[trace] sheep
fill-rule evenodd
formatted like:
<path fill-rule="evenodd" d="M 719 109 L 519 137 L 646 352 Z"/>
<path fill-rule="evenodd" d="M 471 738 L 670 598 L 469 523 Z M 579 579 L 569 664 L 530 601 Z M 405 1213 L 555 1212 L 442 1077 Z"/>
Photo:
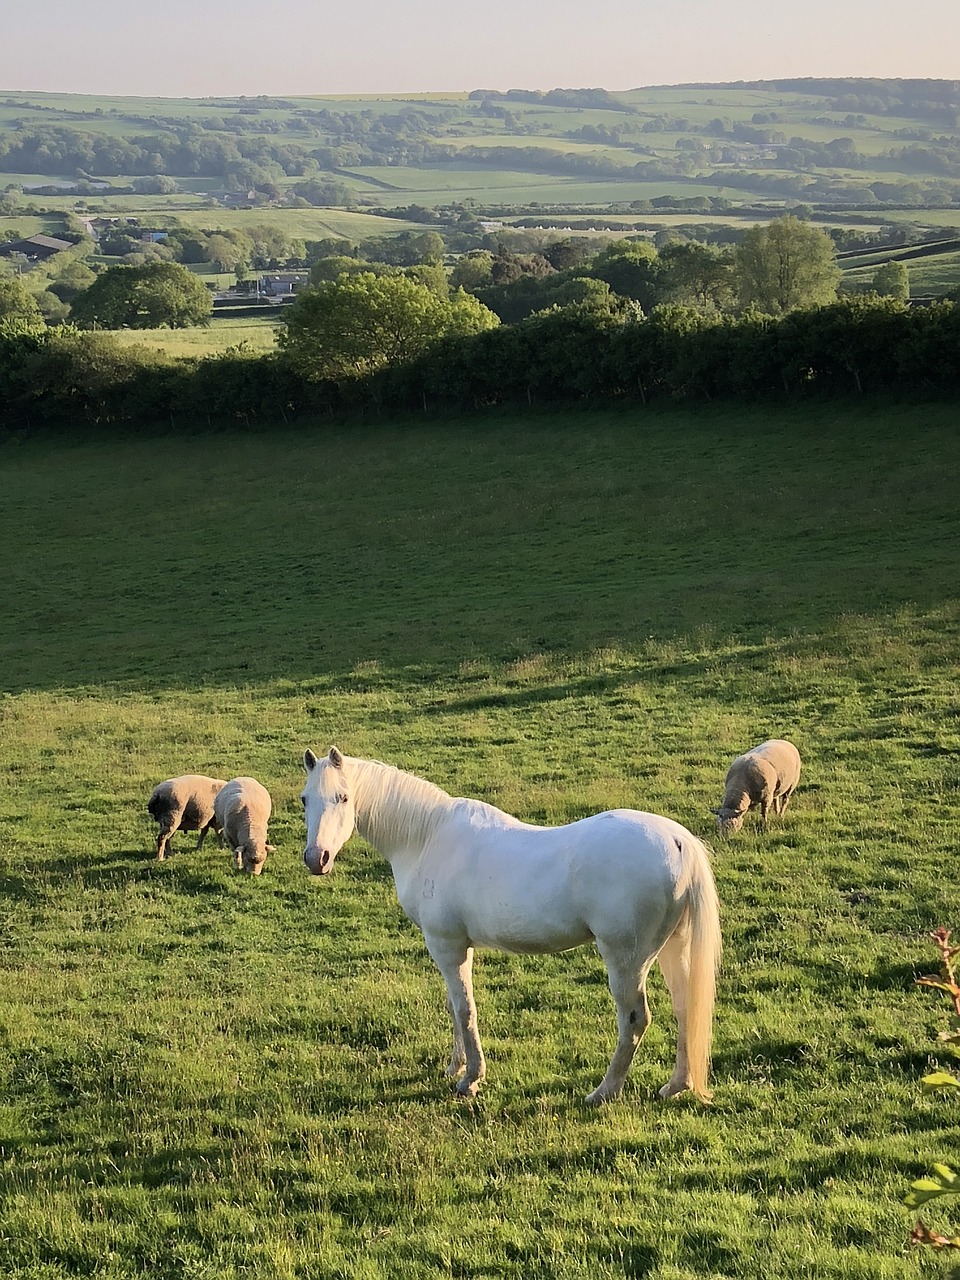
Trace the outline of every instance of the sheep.
<path fill-rule="evenodd" d="M 788 741 L 775 739 L 763 743 L 738 757 L 733 761 L 726 775 L 724 796 L 721 807 L 712 811 L 717 817 L 718 826 L 723 835 L 740 829 L 747 811 L 756 805 L 760 806 L 762 823 L 765 827 L 770 809 L 778 815 L 785 811 L 799 780 L 801 769 L 801 758 L 795 746 Z"/>
<path fill-rule="evenodd" d="M 215 816 L 214 802 L 219 791 L 226 785 L 225 781 L 201 775 L 189 774 L 167 780 L 156 786 L 147 803 L 147 811 L 159 824 L 157 843 L 157 860 L 164 860 L 170 839 L 177 830 L 199 831 L 197 850 L 201 848 L 207 831 L 213 826 L 219 834 L 220 828 Z"/>
<path fill-rule="evenodd" d="M 234 853 L 235 867 L 254 875 L 260 875 L 268 852 L 274 852 L 274 846 L 267 843 L 267 826 L 272 810 L 272 799 L 265 787 L 254 778 L 241 776 L 230 780 L 217 795 L 215 805 L 216 818 L 221 828 L 221 838 Z"/>

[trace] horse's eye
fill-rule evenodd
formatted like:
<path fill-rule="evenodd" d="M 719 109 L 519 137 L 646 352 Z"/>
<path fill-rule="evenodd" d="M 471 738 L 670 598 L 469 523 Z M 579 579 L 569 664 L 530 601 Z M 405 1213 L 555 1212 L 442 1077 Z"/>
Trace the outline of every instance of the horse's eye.
<path fill-rule="evenodd" d="M 348 800 L 348 795 L 341 793 L 335 797 L 335 803 L 342 804 L 346 803 Z"/>

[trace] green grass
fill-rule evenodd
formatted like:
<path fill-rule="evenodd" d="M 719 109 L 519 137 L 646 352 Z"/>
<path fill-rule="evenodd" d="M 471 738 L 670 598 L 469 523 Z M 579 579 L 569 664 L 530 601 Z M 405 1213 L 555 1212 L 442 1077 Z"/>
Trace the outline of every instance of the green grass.
<path fill-rule="evenodd" d="M 936 1159 L 957 1160 L 956 1104 L 925 1101 L 918 1090 L 945 1014 L 911 979 L 934 965 L 924 930 L 960 921 L 954 865 L 960 790 L 956 405 L 862 401 L 344 424 L 325 421 L 271 434 L 208 434 L 112 439 L 89 433 L 0 446 L 0 550 L 8 606 L 0 615 L 0 888 L 0 1272 L 14 1280 L 377 1277 L 650 1277 L 654 1280 L 887 1280 L 944 1274 L 943 1263 L 908 1251 L 903 1189 Z M 714 844 L 727 950 L 717 1007 L 714 1105 L 655 1103 L 675 1046 L 661 983 L 653 983 L 654 1020 L 621 1101 L 596 1114 L 579 1101 L 602 1075 L 615 1033 L 601 962 L 588 948 L 560 957 L 481 956 L 476 987 L 490 1077 L 475 1105 L 456 1103 L 441 1078 L 448 1038 L 441 986 L 416 929 L 402 918 L 385 864 L 354 838 L 329 881 L 311 882 L 300 865 L 299 758 L 304 745 L 378 756 L 541 823 L 624 804 L 669 813 L 708 838 L 725 767 L 735 752 L 774 733 L 795 739 L 807 762 L 799 793 L 784 820 Z M 186 770 L 260 776 L 275 797 L 274 854 L 257 883 L 237 876 L 214 844 L 155 864 L 144 800 L 156 780 Z"/>
<path fill-rule="evenodd" d="M 171 356 L 195 356 L 212 354 L 240 346 L 251 353 L 275 350 L 275 336 L 278 325 L 275 317 L 268 318 L 223 316 L 215 313 L 208 326 L 183 329 L 123 330 L 113 331 L 120 342 L 130 346 L 146 346 L 157 349 Z"/>
<path fill-rule="evenodd" d="M 452 149 L 487 144 L 505 148 L 594 153 L 629 170 L 642 157 L 632 150 L 572 137 L 585 126 L 656 125 L 656 132 L 634 134 L 628 141 L 674 161 L 678 138 L 690 135 L 713 147 L 720 139 L 694 131 L 719 117 L 734 124 L 750 124 L 756 111 L 776 114 L 770 124 L 785 136 L 820 143 L 839 137 L 851 137 L 864 157 L 877 156 L 910 141 L 902 134 L 916 131 L 919 121 L 908 116 L 863 114 L 851 122 L 823 96 L 732 86 L 696 89 L 685 86 L 649 87 L 620 94 L 638 113 L 509 101 L 507 121 L 485 114 L 480 103 L 461 93 L 406 96 L 390 95 L 285 98 L 286 106 L 259 109 L 257 118 L 272 130 L 266 139 L 310 149 L 315 140 L 298 129 L 297 111 L 322 107 L 344 114 L 363 112 L 373 117 L 393 117 L 410 106 L 426 121 L 423 141 Z M 618 203 L 676 191 L 675 182 L 635 185 L 619 181 L 559 179 L 531 172 L 512 179 L 506 172 L 486 171 L 480 184 L 452 182 L 448 175 L 402 180 L 397 167 L 387 164 L 376 167 L 377 178 L 397 187 L 400 201 L 442 205 L 469 198 L 484 203 L 532 204 L 543 201 L 573 205 Z M 106 133 L 125 138 L 142 135 L 151 116 L 196 124 L 232 114 L 238 104 L 214 99 L 145 99 L 58 94 L 15 94 L 16 105 L 0 104 L 0 129 L 20 119 L 39 126 L 55 125 Z M 181 211 L 206 218 L 203 191 L 223 184 L 221 179 L 184 179 L 185 193 L 164 197 L 110 196 L 85 198 L 89 210 L 170 214 Z M 863 188 L 876 179 L 890 181 L 941 180 L 942 174 L 861 168 L 849 172 L 819 167 L 802 170 L 812 183 L 817 174 L 838 177 Z M 715 163 L 703 159 L 698 172 L 679 185 L 680 195 L 716 194 Z M 732 168 L 758 171 L 758 183 L 776 176 L 762 146 L 752 154 L 736 142 L 741 157 Z M 724 193 L 735 202 L 751 202 L 769 190 L 759 185 L 756 190 L 734 187 Z M 41 197 L 51 209 L 72 209 L 74 196 Z M 308 236 L 354 234 L 344 222 L 336 229 L 301 231 Z M 787 208 L 803 197 L 785 195 L 770 202 Z M 263 217 L 256 210 L 239 212 L 246 224 Z M 387 203 L 390 193 L 378 187 L 373 194 L 377 204 Z M 944 123 L 936 125 L 935 136 L 955 136 Z M 330 212 L 331 219 L 356 217 Z M 669 126 L 679 120 L 686 125 L 680 130 Z M 34 182 L 43 183 L 44 175 L 32 175 Z"/>
<path fill-rule="evenodd" d="M 960 252 L 932 255 L 925 258 L 905 260 L 903 264 L 908 272 L 911 295 L 916 296 L 945 294 L 960 287 Z M 844 271 L 844 279 L 861 284 L 870 284 L 880 266 L 889 259 L 881 254 L 871 258 L 869 265 Z"/>

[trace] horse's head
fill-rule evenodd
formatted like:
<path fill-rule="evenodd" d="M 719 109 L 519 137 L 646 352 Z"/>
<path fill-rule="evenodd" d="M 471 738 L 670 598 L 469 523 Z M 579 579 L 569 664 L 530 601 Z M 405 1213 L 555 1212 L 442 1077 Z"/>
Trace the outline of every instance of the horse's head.
<path fill-rule="evenodd" d="M 331 871 L 337 854 L 354 830 L 356 821 L 356 803 L 346 775 L 343 756 L 336 747 L 331 747 L 327 757 L 318 758 L 310 748 L 305 751 L 303 759 L 307 777 L 301 796 L 303 803 L 307 837 L 303 860 L 312 874 L 321 875 Z"/>

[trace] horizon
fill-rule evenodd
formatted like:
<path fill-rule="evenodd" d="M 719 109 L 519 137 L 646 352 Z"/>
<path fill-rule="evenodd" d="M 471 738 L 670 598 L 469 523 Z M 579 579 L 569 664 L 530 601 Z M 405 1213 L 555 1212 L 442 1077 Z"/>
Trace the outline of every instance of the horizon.
<path fill-rule="evenodd" d="M 955 80 L 959 74 L 955 52 L 960 45 L 960 7 L 952 0 L 920 0 L 909 28 L 892 0 L 808 1 L 800 24 L 787 12 L 770 11 L 765 0 L 730 0 L 721 9 L 704 0 L 677 0 L 669 11 L 632 0 L 596 0 L 587 17 L 575 0 L 531 0 L 520 10 L 506 0 L 489 0 L 482 14 L 450 13 L 439 0 L 420 0 L 400 12 L 385 0 L 362 0 L 350 10 L 319 13 L 311 0 L 288 0 L 280 13 L 246 0 L 209 0 L 202 8 L 186 0 L 170 0 L 161 16 L 131 11 L 116 0 L 90 0 L 86 6 L 51 0 L 41 10 L 16 9 L 5 21 L 4 51 L 0 55 L 0 84 L 20 86 L 2 92 L 175 99 L 232 96 L 340 97 L 452 95 L 483 89 L 602 88 L 619 93 L 645 88 L 824 78 Z"/>

